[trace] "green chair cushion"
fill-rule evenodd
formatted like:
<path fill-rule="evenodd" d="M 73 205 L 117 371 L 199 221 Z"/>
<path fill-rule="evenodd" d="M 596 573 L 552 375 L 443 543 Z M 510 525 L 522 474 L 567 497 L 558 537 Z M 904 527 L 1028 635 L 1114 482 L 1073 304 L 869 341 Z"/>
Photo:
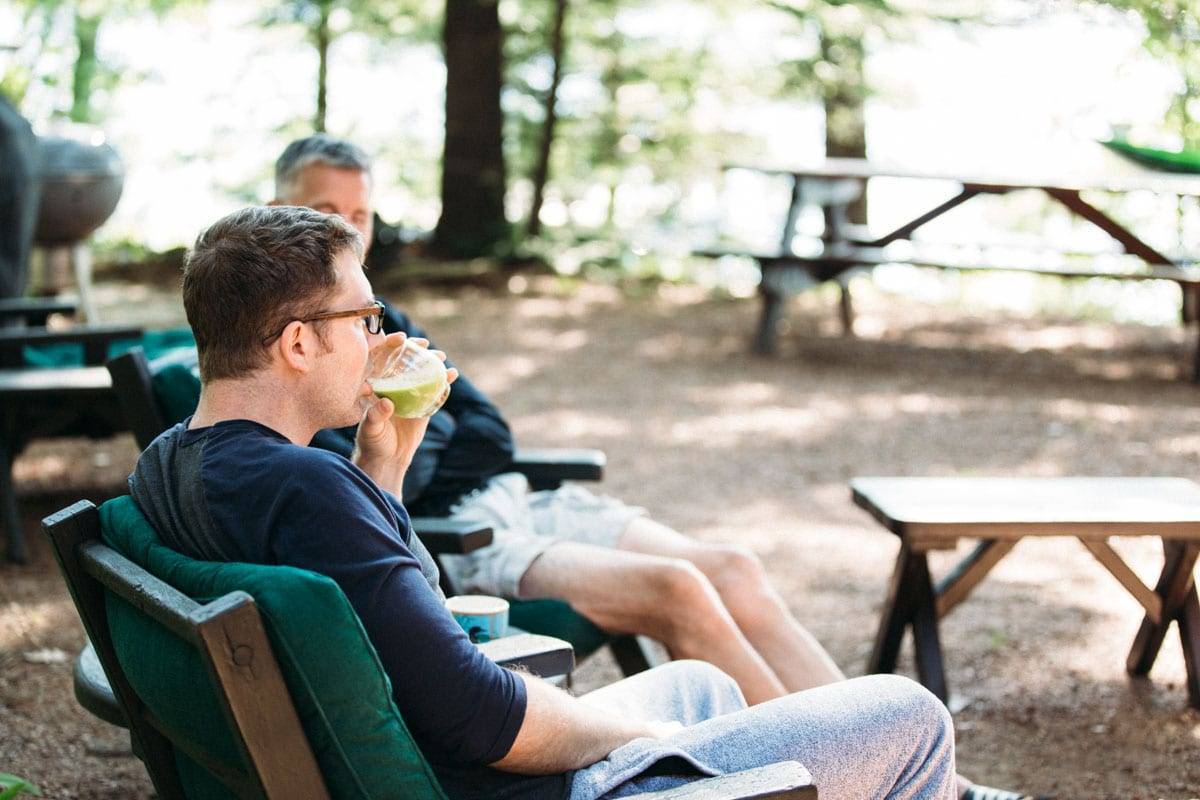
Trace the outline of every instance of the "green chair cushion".
<path fill-rule="evenodd" d="M 414 800 L 445 800 L 444 794 L 392 701 L 390 683 L 354 611 L 335 581 L 315 573 L 290 567 L 193 561 L 164 546 L 129 496 L 105 502 L 100 511 L 104 542 L 157 577 L 202 603 L 240 589 L 255 598 L 295 707 L 333 798 L 406 798 Z M 109 624 L 121 664 L 137 693 L 167 727 L 200 744 L 223 765 L 243 764 L 214 693 L 201 688 L 211 685 L 198 652 L 122 599 L 107 594 Z M 228 798 L 233 795 L 194 761 L 177 750 L 176 758 L 190 800 Z"/>
<path fill-rule="evenodd" d="M 195 347 L 189 349 L 179 350 L 159 358 L 150 364 L 154 394 L 168 426 L 175 425 L 194 413 L 199 401 L 201 384 Z"/>
<path fill-rule="evenodd" d="M 552 599 L 520 600 L 510 600 L 510 625 L 523 630 L 553 637 L 568 641 L 573 646 L 577 659 L 582 659 L 609 643 L 612 637 L 576 611 L 564 601 Z"/>
<path fill-rule="evenodd" d="M 1194 150 L 1171 151 L 1134 145 L 1125 140 L 1113 139 L 1100 142 L 1115 152 L 1149 168 L 1161 171 L 1190 174 L 1200 174 L 1200 151 Z"/>
<path fill-rule="evenodd" d="M 119 355 L 136 346 L 141 346 L 145 351 L 148 359 L 153 359 L 180 348 L 195 348 L 195 340 L 189 327 L 182 327 L 164 330 L 146 331 L 138 338 L 110 342 L 108 353 L 109 358 Z M 84 349 L 82 343 L 63 343 L 48 345 L 26 346 L 22 352 L 25 363 L 30 367 L 59 368 L 80 366 L 84 364 Z"/>

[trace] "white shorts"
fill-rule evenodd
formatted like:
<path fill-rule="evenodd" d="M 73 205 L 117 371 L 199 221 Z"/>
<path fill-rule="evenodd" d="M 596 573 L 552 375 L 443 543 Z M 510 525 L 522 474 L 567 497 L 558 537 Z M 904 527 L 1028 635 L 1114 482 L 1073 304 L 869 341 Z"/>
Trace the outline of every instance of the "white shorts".
<path fill-rule="evenodd" d="M 531 492 L 527 479 L 519 473 L 505 473 L 491 478 L 485 486 L 466 496 L 452 507 L 450 514 L 454 519 L 493 527 L 493 544 L 467 555 L 457 556 L 443 555 L 440 560 L 454 588 L 460 593 L 477 593 L 513 598 L 518 596 L 520 580 L 536 558 L 556 542 L 575 542 L 613 548 L 632 520 L 646 514 L 645 509 L 627 505 L 611 497 L 596 495 L 577 485 L 567 484 L 555 490 Z"/>

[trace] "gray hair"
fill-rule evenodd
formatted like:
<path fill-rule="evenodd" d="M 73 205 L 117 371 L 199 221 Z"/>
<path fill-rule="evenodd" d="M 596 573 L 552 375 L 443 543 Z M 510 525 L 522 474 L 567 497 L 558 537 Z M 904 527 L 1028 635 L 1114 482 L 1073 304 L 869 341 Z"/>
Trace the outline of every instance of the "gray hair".
<path fill-rule="evenodd" d="M 284 200 L 302 169 L 312 164 L 322 164 L 339 168 L 352 169 L 371 175 L 371 162 L 365 151 L 348 141 L 321 132 L 292 142 L 284 150 L 275 163 L 275 195 L 277 199 Z"/>

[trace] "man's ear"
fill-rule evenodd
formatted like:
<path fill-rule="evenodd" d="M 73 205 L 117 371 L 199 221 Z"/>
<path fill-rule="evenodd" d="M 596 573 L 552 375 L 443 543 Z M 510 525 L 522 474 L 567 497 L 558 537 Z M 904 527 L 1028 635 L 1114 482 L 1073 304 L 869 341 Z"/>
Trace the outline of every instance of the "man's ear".
<path fill-rule="evenodd" d="M 283 359 L 283 363 L 296 372 L 306 373 L 312 369 L 314 359 L 318 350 L 318 343 L 312 328 L 298 320 L 293 320 L 284 329 L 281 335 L 274 345 L 277 353 Z"/>

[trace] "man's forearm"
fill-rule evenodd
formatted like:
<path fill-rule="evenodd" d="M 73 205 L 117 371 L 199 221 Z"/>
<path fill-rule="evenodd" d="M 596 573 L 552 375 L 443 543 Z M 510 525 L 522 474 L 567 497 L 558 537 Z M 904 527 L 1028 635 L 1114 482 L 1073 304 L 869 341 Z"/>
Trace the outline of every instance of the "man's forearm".
<path fill-rule="evenodd" d="M 636 738 L 655 735 L 653 726 L 643 721 L 625 719 L 581 703 L 577 699 L 537 678 L 519 673 L 527 688 L 527 704 L 525 717 L 516 739 L 507 755 L 490 766 L 499 770 L 530 775 L 552 774 L 585 767 L 602 759 L 615 749 Z"/>
<path fill-rule="evenodd" d="M 351 460 L 370 477 L 381 488 L 391 493 L 397 497 L 402 497 L 403 482 L 412 458 L 402 461 L 398 459 L 375 459 L 365 458 L 357 446 Z"/>

